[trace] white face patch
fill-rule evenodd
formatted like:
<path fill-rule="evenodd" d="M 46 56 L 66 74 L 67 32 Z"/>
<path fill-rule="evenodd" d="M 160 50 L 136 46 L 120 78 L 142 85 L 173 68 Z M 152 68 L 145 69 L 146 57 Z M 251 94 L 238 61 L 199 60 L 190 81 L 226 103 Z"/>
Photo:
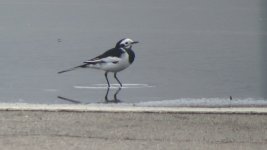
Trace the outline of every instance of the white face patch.
<path fill-rule="evenodd" d="M 124 47 L 128 49 L 129 48 L 133 45 L 132 44 L 134 41 L 128 38 L 124 39 L 120 44 L 125 46 Z"/>

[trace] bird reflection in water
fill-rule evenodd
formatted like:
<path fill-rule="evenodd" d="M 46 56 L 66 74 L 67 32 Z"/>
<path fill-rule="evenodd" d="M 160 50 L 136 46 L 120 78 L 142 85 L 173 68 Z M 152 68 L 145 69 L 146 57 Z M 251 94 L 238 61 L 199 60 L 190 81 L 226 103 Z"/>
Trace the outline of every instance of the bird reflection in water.
<path fill-rule="evenodd" d="M 118 87 L 113 95 L 113 99 L 109 99 L 110 87 L 108 87 L 106 91 L 105 97 L 105 101 L 103 102 L 98 102 L 101 103 L 119 103 L 122 101 L 118 99 L 118 95 L 122 88 L 123 87 Z M 58 96 L 59 99 L 65 101 L 66 101 L 77 104 L 91 104 L 89 103 L 85 103 L 79 100 L 77 100 L 73 99 L 60 96 Z"/>
<path fill-rule="evenodd" d="M 121 102 L 117 97 L 118 93 L 121 91 L 121 87 L 119 87 L 116 91 L 113 96 L 113 99 L 109 99 L 108 97 L 110 89 L 110 87 L 108 87 L 106 93 L 105 98 L 105 102 L 108 103 L 117 103 Z"/>

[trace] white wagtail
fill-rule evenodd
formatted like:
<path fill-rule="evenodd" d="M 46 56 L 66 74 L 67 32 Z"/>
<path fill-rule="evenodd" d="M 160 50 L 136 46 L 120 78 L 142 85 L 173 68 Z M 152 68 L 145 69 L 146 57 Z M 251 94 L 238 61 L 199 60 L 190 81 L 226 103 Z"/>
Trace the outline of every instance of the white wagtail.
<path fill-rule="evenodd" d="M 91 68 L 103 70 L 105 71 L 105 77 L 109 88 L 110 84 L 107 76 L 109 72 L 113 72 L 114 73 L 114 77 L 120 85 L 122 87 L 121 83 L 117 77 L 117 73 L 123 70 L 132 64 L 134 60 L 135 56 L 135 54 L 132 49 L 132 45 L 138 43 L 138 42 L 128 38 L 121 39 L 123 40 L 118 41 L 115 47 L 94 58 L 84 62 L 83 64 L 69 69 L 58 72 L 59 74 L 62 73 L 74 70 L 80 68 Z"/>

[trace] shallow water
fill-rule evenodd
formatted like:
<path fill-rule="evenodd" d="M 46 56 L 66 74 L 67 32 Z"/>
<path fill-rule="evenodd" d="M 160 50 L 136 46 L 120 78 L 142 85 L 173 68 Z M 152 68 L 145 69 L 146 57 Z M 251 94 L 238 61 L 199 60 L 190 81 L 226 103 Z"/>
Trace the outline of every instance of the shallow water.
<path fill-rule="evenodd" d="M 116 0 L 112 1 L 103 0 L 87 1 L 79 0 L 75 1 L 67 0 L 42 1 L 34 0 L 16 0 L 12 1 L 0 0 L 0 16 L 1 20 L 0 27 L 1 34 L 0 39 L 0 94 L 0 102 L 46 103 L 50 104 L 59 103 L 71 103 L 57 97 L 76 100 L 83 103 L 91 103 L 106 102 L 105 98 L 107 90 L 103 71 L 88 69 L 75 71 L 58 75 L 57 71 L 78 65 L 82 62 L 91 58 L 114 46 L 116 42 L 122 38 L 128 37 L 141 42 L 133 47 L 136 54 L 136 59 L 133 65 L 117 75 L 125 86 L 116 94 L 120 102 L 129 103 L 156 102 L 166 100 L 184 100 L 184 98 L 199 100 L 214 98 L 224 100 L 229 100 L 230 96 L 234 99 L 267 100 L 266 61 L 266 27 L 267 23 L 266 4 L 265 0 L 227 0 L 223 1 L 217 0 L 213 1 L 205 0 L 175 0 L 159 1 L 149 0 L 143 1 L 139 0 L 133 1 Z M 118 90 L 118 85 L 110 73 L 110 79 L 113 85 L 108 94 L 108 99 L 113 102 L 114 96 Z"/>

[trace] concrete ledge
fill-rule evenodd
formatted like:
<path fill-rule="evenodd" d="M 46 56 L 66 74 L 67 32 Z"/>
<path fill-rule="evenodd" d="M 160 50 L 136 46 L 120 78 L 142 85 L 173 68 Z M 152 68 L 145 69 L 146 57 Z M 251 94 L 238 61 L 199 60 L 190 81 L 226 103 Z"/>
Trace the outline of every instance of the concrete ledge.
<path fill-rule="evenodd" d="M 218 108 L 214 107 L 210 108 L 202 107 L 145 107 L 135 106 L 125 105 L 121 105 L 111 104 L 113 105 L 105 104 L 86 105 L 74 104 L 76 105 L 70 104 L 50 104 L 52 105 L 46 104 L 29 104 L 17 103 L 13 104 L 5 103 L 7 104 L 4 103 L 0 104 L 0 111 L 55 111 L 59 111 L 82 112 L 125 112 L 148 113 L 211 113 L 234 114 L 267 114 L 267 107 L 222 107 Z"/>

